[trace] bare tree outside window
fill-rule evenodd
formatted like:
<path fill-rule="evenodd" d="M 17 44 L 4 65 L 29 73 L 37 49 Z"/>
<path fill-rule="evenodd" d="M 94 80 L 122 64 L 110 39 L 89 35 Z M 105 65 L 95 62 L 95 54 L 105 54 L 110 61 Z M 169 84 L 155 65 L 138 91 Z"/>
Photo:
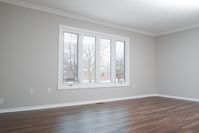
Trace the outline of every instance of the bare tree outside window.
<path fill-rule="evenodd" d="M 125 43 L 121 41 L 116 41 L 116 82 L 124 82 L 125 80 Z"/>
<path fill-rule="evenodd" d="M 63 62 L 63 82 L 66 83 L 71 83 L 69 84 L 77 83 L 78 81 L 78 59 L 77 61 L 78 55 L 77 51 L 78 47 L 78 35 L 76 34 L 68 33 L 64 33 L 64 53 L 63 57 L 64 55 Z"/>
<path fill-rule="evenodd" d="M 83 39 L 83 65 L 82 63 L 83 67 L 82 66 L 83 70 L 83 78 L 82 82 L 85 83 L 94 83 L 95 81 L 95 68 L 96 70 L 95 63 L 95 57 L 96 53 L 95 48 L 95 37 L 88 36 L 84 36 Z"/>

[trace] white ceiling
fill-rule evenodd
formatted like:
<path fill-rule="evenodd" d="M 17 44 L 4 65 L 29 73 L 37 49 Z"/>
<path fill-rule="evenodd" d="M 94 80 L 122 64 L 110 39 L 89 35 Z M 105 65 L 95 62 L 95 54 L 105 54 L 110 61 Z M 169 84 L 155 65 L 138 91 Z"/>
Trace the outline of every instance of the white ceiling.
<path fill-rule="evenodd" d="M 71 13 L 79 16 L 99 21 L 102 21 L 111 24 L 119 25 L 130 29 L 134 29 L 145 32 L 157 35 L 182 29 L 199 25 L 199 0 L 19 0 L 25 2 L 37 5 L 54 9 L 63 11 L 67 13 Z"/>

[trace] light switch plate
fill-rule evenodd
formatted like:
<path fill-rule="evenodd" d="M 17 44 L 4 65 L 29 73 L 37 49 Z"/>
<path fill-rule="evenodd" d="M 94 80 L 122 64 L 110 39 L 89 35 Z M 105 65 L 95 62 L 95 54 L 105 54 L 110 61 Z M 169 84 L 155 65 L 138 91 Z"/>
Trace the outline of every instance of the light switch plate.
<path fill-rule="evenodd" d="M 133 88 L 136 88 L 136 86 L 137 85 L 133 84 Z"/>
<path fill-rule="evenodd" d="M 52 88 L 48 88 L 48 93 L 52 93 Z"/>

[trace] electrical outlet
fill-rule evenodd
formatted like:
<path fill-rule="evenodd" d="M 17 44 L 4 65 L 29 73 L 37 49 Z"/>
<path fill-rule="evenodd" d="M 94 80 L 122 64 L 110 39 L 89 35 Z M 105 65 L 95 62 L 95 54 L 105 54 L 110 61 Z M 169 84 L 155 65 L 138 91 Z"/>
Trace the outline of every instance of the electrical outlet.
<path fill-rule="evenodd" d="M 48 93 L 52 93 L 52 88 L 48 88 Z"/>
<path fill-rule="evenodd" d="M 0 98 L 0 104 L 4 104 L 4 98 Z"/>
<path fill-rule="evenodd" d="M 32 94 L 30 95 L 34 94 L 34 89 L 29 89 L 29 94 Z"/>

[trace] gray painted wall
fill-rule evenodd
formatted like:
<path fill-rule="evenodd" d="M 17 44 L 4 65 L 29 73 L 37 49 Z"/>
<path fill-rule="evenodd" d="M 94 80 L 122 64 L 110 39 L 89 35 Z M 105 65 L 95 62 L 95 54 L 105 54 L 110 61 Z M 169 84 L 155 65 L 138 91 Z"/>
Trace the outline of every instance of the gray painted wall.
<path fill-rule="evenodd" d="M 5 104 L 0 105 L 0 109 L 7 108 L 28 106 L 52 104 L 61 103 L 74 102 L 112 98 L 134 96 L 146 94 L 152 94 L 156 92 L 156 68 L 155 45 L 155 41 L 153 37 L 147 36 L 140 34 L 128 32 L 104 26 L 55 15 L 34 10 L 11 5 L 0 3 L 0 98 L 5 98 Z M 66 90 L 57 90 L 57 73 L 58 51 L 58 25 L 61 24 L 94 30 L 107 33 L 130 37 L 130 87 L 110 88 L 84 89 Z M 33 88 L 35 92 L 33 96 L 29 94 L 29 88 Z M 53 89 L 51 94 L 46 93 L 49 87 Z M 133 84 L 135 81 L 136 88 L 133 88 Z"/>
<path fill-rule="evenodd" d="M 162 94 L 176 96 L 192 98 L 199 98 L 199 28 L 195 28 L 195 29 L 179 32 L 164 36 L 158 37 L 156 41 L 157 45 L 157 65 L 158 71 L 157 73 L 158 85 L 157 89 L 159 94 Z"/>

